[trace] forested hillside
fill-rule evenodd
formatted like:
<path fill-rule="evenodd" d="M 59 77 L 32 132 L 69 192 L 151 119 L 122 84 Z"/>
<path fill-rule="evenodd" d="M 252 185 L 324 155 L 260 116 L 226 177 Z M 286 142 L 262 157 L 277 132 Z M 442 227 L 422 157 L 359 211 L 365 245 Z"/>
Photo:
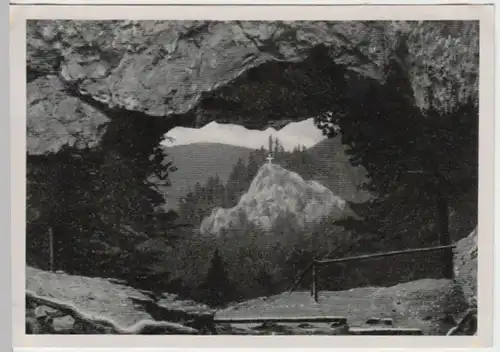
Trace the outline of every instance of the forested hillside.
<path fill-rule="evenodd" d="M 180 201 L 189 191 L 193 190 L 197 183 L 204 185 L 209 177 L 214 177 L 218 175 L 222 182 L 226 182 L 237 160 L 241 158 L 246 163 L 248 156 L 252 150 L 247 148 L 232 145 L 213 143 L 194 143 L 192 144 L 182 145 L 164 148 L 167 155 L 167 160 L 172 162 L 176 167 L 177 171 L 170 174 L 171 187 L 159 185 L 160 190 L 165 196 L 165 209 L 177 209 Z"/>

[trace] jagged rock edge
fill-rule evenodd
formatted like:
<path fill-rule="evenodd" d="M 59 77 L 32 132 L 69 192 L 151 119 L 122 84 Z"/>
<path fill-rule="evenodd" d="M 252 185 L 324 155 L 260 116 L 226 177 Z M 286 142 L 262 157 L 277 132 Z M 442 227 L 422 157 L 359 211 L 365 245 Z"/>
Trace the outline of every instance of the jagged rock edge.
<path fill-rule="evenodd" d="M 149 328 L 163 328 L 172 330 L 179 334 L 198 334 L 198 330 L 181 324 L 164 321 L 157 321 L 144 319 L 128 327 L 123 327 L 113 320 L 101 315 L 96 315 L 83 311 L 75 306 L 74 304 L 51 298 L 41 296 L 30 290 L 26 290 L 26 300 L 34 301 L 36 302 L 54 309 L 63 311 L 76 318 L 75 321 L 79 320 L 92 325 L 103 325 L 112 329 L 116 334 L 140 334 Z"/>

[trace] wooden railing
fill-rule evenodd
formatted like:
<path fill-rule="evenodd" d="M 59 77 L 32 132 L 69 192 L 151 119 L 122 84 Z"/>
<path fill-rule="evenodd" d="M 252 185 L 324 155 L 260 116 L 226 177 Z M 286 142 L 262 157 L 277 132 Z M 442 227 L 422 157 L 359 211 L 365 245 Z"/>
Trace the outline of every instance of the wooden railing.
<path fill-rule="evenodd" d="M 318 268 L 322 266 L 343 263 L 353 261 L 367 260 L 392 256 L 428 252 L 444 252 L 443 261 L 451 261 L 451 263 L 444 263 L 445 272 L 443 276 L 446 278 L 453 279 L 453 251 L 456 245 L 447 245 L 445 246 L 440 246 L 394 251 L 356 256 L 332 259 L 313 260 L 300 274 L 287 291 L 293 291 L 297 285 L 301 282 L 308 273 L 312 274 L 310 290 L 313 297 L 316 302 L 318 301 Z"/>

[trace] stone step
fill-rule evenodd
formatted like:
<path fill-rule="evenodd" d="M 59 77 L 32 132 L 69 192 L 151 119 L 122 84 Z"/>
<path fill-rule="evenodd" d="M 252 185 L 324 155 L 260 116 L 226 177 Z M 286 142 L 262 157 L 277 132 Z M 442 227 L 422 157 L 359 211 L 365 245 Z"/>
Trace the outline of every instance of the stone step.
<path fill-rule="evenodd" d="M 213 323 L 218 324 L 224 323 L 229 324 L 244 324 L 267 323 L 333 323 L 339 325 L 347 324 L 347 318 L 343 317 L 335 316 L 299 316 L 295 317 L 229 317 L 216 317 Z"/>

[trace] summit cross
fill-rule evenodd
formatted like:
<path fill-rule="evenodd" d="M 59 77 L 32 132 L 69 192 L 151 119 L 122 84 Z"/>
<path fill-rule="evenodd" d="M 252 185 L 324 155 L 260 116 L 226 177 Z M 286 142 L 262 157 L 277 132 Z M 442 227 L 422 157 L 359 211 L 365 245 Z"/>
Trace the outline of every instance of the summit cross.
<path fill-rule="evenodd" d="M 271 154 L 270 153 L 266 159 L 268 160 L 268 164 L 271 165 L 272 165 L 273 156 L 272 158 Z"/>

